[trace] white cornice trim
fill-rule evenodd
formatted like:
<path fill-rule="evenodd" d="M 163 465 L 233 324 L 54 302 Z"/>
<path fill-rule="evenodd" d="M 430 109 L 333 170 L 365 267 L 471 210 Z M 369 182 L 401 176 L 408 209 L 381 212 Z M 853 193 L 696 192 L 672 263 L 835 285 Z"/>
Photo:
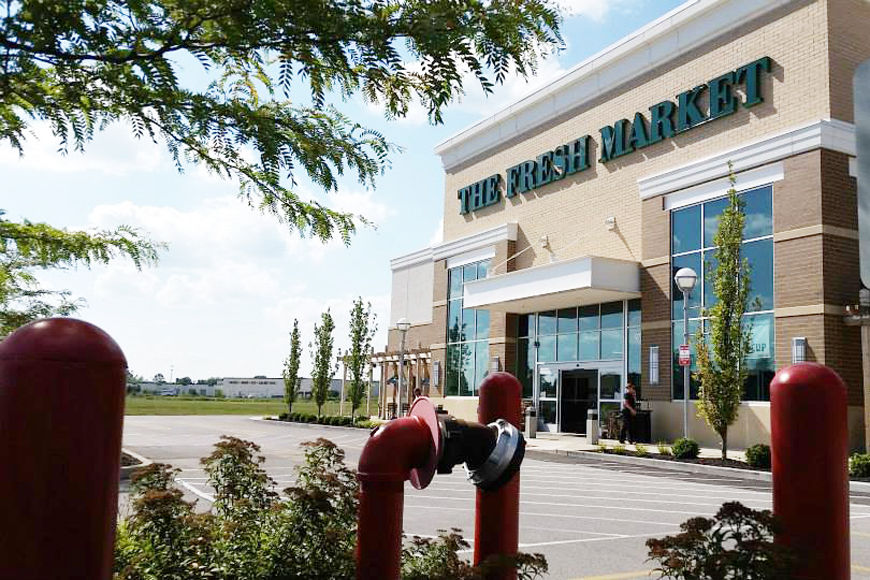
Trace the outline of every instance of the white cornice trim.
<path fill-rule="evenodd" d="M 856 156 L 855 125 L 834 119 L 822 119 L 775 135 L 766 137 L 661 173 L 641 178 L 637 182 L 641 199 L 647 199 L 690 187 L 728 175 L 728 162 L 732 162 L 734 172 L 740 172 L 815 149 L 822 148 Z"/>
<path fill-rule="evenodd" d="M 724 177 L 715 180 L 709 181 L 668 194 L 664 196 L 663 209 L 667 211 L 703 202 L 718 197 L 725 196 L 732 186 L 729 177 Z M 734 188 L 738 191 L 745 191 L 773 183 L 784 179 L 784 165 L 782 161 L 778 161 L 756 168 L 734 174 Z"/>
<path fill-rule="evenodd" d="M 433 248 L 433 260 L 437 261 L 476 250 L 484 247 L 491 246 L 503 241 L 515 241 L 517 237 L 517 222 L 509 222 L 502 225 L 462 238 L 443 243 Z"/>
<path fill-rule="evenodd" d="M 395 271 L 396 270 L 410 267 L 416 265 L 433 261 L 432 254 L 432 246 L 418 251 L 395 258 L 390 261 L 391 270 Z"/>
<path fill-rule="evenodd" d="M 524 133 L 570 109 L 576 108 L 654 68 L 671 61 L 713 38 L 728 32 L 768 12 L 794 0 L 689 0 L 680 6 L 575 66 L 561 77 L 495 114 L 461 131 L 436 146 L 435 153 L 441 157 L 444 167 L 448 169 L 508 139 Z"/>
<path fill-rule="evenodd" d="M 516 241 L 518 227 L 516 222 L 509 222 L 499 226 L 461 238 L 420 250 L 395 258 L 390 261 L 391 270 L 393 271 L 429 262 L 445 259 L 489 247 L 503 241 Z"/>

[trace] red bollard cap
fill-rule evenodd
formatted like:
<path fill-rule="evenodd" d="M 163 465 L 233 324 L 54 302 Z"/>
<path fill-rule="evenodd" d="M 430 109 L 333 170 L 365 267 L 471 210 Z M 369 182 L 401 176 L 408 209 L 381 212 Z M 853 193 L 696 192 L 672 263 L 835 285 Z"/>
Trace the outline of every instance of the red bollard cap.
<path fill-rule="evenodd" d="M 32 322 L 18 329 L 0 343 L 0 360 L 11 360 L 24 358 L 51 361 L 107 363 L 127 367 L 126 359 L 119 345 L 105 332 L 96 326 L 81 320 L 69 318 L 49 318 Z"/>

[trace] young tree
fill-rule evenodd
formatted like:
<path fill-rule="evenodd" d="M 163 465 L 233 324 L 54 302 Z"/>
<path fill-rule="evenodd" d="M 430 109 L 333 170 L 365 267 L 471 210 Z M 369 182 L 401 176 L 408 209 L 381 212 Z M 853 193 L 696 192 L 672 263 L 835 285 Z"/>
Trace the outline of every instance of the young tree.
<path fill-rule="evenodd" d="M 292 405 L 298 396 L 301 380 L 298 376 L 301 356 L 301 345 L 300 334 L 298 326 L 298 320 L 294 319 L 293 329 L 291 333 L 291 341 L 290 352 L 284 363 L 283 377 L 285 389 L 284 399 L 288 406 L 288 413 L 292 413 Z"/>
<path fill-rule="evenodd" d="M 90 266 L 93 262 L 105 264 L 116 258 L 124 256 L 130 258 L 137 268 L 158 262 L 158 251 L 166 246 L 146 239 L 133 229 L 124 225 L 113 231 L 88 232 L 59 229 L 44 223 L 18 222 L 3 219 L 4 212 L 0 209 L 0 339 L 19 327 L 35 319 L 56 316 L 66 316 L 75 313 L 85 302 L 81 299 L 71 300 L 69 290 L 48 290 L 40 286 L 35 274 L 41 270 L 69 268 L 78 265 Z"/>
<path fill-rule="evenodd" d="M 343 359 L 350 375 L 349 396 L 351 404 L 351 417 L 355 417 L 356 411 L 360 406 L 366 391 L 367 382 L 365 374 L 371 363 L 370 360 L 372 352 L 372 340 L 377 329 L 376 316 L 372 311 L 371 302 L 364 306 L 361 296 L 353 302 L 350 319 L 350 348 Z"/>
<path fill-rule="evenodd" d="M 747 374 L 746 359 L 751 347 L 751 324 L 743 325 L 743 315 L 746 309 L 749 289 L 749 267 L 747 259 L 741 259 L 741 247 L 745 218 L 742 201 L 736 192 L 734 175 L 730 172 L 731 187 L 728 192 L 728 205 L 720 216 L 717 230 L 714 237 L 716 268 L 710 271 L 716 304 L 705 313 L 710 317 L 710 342 L 708 346 L 702 325 L 700 325 L 694 339 L 697 356 L 698 371 L 696 375 L 700 382 L 697 406 L 700 417 L 720 436 L 722 443 L 722 458 L 727 459 L 727 438 L 729 426 L 736 420 Z"/>
<path fill-rule="evenodd" d="M 318 409 L 318 416 L 322 415 L 322 406 L 326 402 L 333 377 L 338 368 L 333 359 L 333 349 L 334 343 L 333 332 L 335 327 L 329 309 L 322 314 L 321 324 L 314 327 L 314 343 L 309 345 L 312 350 L 311 354 L 313 361 L 312 378 L 312 394 Z"/>
<path fill-rule="evenodd" d="M 240 181 L 240 196 L 252 206 L 275 215 L 292 229 L 327 240 L 337 234 L 348 244 L 360 218 L 300 197 L 295 190 L 299 172 L 327 191 L 337 190 L 337 176 L 352 170 L 362 183 L 371 185 L 387 165 L 392 146 L 383 136 L 349 119 L 332 105 L 359 93 L 365 101 L 383 106 L 387 118 L 405 117 L 413 100 L 421 101 L 433 123 L 441 123 L 443 107 L 463 93 L 463 74 L 469 71 L 487 94 L 515 70 L 524 77 L 535 70 L 540 52 L 562 46 L 557 10 L 546 0 L 468 0 L 463 2 L 264 0 L 161 0 L 73 2 L 23 0 L 7 3 L 0 24 L 0 140 L 23 152 L 31 120 L 47 120 L 63 151 L 71 145 L 81 152 L 94 133 L 115 122 L 127 123 L 135 136 L 163 140 L 180 171 L 184 162 L 203 165 L 217 174 Z M 179 72 L 192 61 L 201 63 L 209 81 L 198 88 L 181 84 Z M 307 91 L 308 102 L 298 100 Z"/>

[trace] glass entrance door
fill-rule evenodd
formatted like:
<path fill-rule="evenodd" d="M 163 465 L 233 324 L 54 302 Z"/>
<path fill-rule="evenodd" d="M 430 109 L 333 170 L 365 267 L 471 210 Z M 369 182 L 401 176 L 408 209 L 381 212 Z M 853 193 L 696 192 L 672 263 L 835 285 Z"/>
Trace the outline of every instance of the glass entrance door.
<path fill-rule="evenodd" d="M 561 432 L 581 434 L 586 435 L 587 410 L 597 408 L 599 374 L 596 369 L 562 369 L 560 373 L 560 385 L 559 408 L 560 420 L 559 424 Z"/>
<path fill-rule="evenodd" d="M 599 376 L 599 424 L 602 430 L 608 425 L 608 418 L 611 412 L 620 412 L 623 393 L 623 385 L 622 366 L 620 362 L 616 364 L 604 365 L 600 366 L 598 370 Z"/>
<path fill-rule="evenodd" d="M 623 377 L 622 364 L 618 362 L 572 362 L 570 363 L 545 363 L 537 365 L 536 382 L 536 391 L 538 407 L 539 426 L 543 431 L 586 434 L 587 409 L 598 409 L 600 425 L 605 427 L 608 413 L 612 411 L 619 411 L 621 403 Z"/>

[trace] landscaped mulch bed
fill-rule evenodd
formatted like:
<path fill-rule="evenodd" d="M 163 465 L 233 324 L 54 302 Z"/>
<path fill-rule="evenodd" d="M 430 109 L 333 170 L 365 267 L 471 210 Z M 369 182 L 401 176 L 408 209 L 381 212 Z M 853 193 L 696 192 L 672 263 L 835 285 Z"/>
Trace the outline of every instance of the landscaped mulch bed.
<path fill-rule="evenodd" d="M 603 454 L 637 457 L 665 461 L 692 464 L 696 464 L 756 471 L 771 472 L 770 468 L 758 468 L 750 466 L 746 463 L 738 460 L 705 457 L 694 459 L 682 459 L 676 458 L 671 455 L 664 455 L 651 452 L 643 456 L 639 456 L 633 452 L 629 451 L 622 453 L 617 453 L 609 449 Z M 866 477 L 851 477 L 850 481 L 870 482 L 870 478 Z"/>

